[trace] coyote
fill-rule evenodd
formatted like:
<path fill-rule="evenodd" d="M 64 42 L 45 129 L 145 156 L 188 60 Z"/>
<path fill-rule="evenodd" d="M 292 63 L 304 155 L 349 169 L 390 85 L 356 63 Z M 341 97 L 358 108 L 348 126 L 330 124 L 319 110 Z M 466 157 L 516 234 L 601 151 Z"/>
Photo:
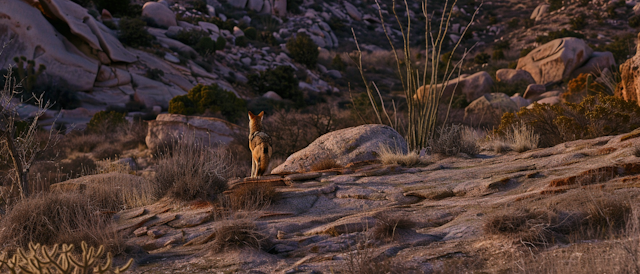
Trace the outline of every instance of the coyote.
<path fill-rule="evenodd" d="M 249 146 L 252 156 L 252 164 L 251 177 L 254 178 L 261 176 L 266 172 L 273 150 L 271 143 L 271 137 L 262 131 L 262 119 L 264 114 L 264 110 L 259 115 L 254 115 L 250 110 L 248 113 L 250 121 L 249 122 L 250 131 L 249 138 Z"/>

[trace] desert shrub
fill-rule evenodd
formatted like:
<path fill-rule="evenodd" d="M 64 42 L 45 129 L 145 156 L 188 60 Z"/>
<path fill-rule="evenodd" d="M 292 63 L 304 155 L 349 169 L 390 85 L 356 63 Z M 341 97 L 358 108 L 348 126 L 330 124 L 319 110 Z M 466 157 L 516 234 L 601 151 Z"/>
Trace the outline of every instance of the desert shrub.
<path fill-rule="evenodd" d="M 308 35 L 299 33 L 294 37 L 293 37 L 288 40 L 286 45 L 287 49 L 291 54 L 295 61 L 305 65 L 309 68 L 314 68 L 317 62 L 319 53 L 318 47 Z"/>
<path fill-rule="evenodd" d="M 191 200 L 199 198 L 206 199 L 214 199 L 225 190 L 227 189 L 227 177 L 232 171 L 232 161 L 231 156 L 225 149 L 221 148 L 207 147 L 202 143 L 187 137 L 183 137 L 174 144 L 171 151 L 160 155 L 158 165 L 154 179 L 155 185 L 155 197 L 159 198 L 164 196 L 168 196 L 182 200 Z"/>
<path fill-rule="evenodd" d="M 548 2 L 550 6 L 549 7 L 549 12 L 554 12 L 552 11 L 558 10 L 562 8 L 564 4 L 563 2 L 565 2 L 562 0 L 549 0 Z"/>
<path fill-rule="evenodd" d="M 584 73 L 569 81 L 567 86 L 567 90 L 562 94 L 562 99 L 568 102 L 575 103 L 579 103 L 583 101 L 586 96 L 590 95 L 607 94 L 608 92 L 607 88 L 601 84 L 595 81 L 595 77 L 588 73 Z"/>
<path fill-rule="evenodd" d="M 155 186 L 153 182 L 141 177 L 124 173 L 114 172 L 110 173 L 85 176 L 78 179 L 87 186 L 83 193 L 87 197 L 99 208 L 106 211 L 118 212 L 124 210 L 148 205 L 157 201 L 153 196 Z"/>
<path fill-rule="evenodd" d="M 495 136 L 491 138 L 492 148 L 496 153 L 502 153 L 511 150 L 519 152 L 524 152 L 538 147 L 540 136 L 534 132 L 532 128 L 523 124 L 518 125 L 514 125 L 506 132 L 500 136 Z"/>
<path fill-rule="evenodd" d="M 249 39 L 252 40 L 256 40 L 258 38 L 258 34 L 257 30 L 253 27 L 249 27 L 244 30 L 244 32 L 245 36 Z"/>
<path fill-rule="evenodd" d="M 246 47 L 248 45 L 248 41 L 247 37 L 243 36 L 240 36 L 235 38 L 235 45 L 241 47 Z"/>
<path fill-rule="evenodd" d="M 640 17 L 639 15 L 635 15 L 635 16 L 630 17 L 628 21 L 630 27 L 635 28 L 640 27 Z"/>
<path fill-rule="evenodd" d="M 320 171 L 337 168 L 342 168 L 343 166 L 339 164 L 332 158 L 326 158 L 322 160 L 317 162 L 310 167 L 311 171 Z"/>
<path fill-rule="evenodd" d="M 524 57 L 534 50 L 536 48 L 530 47 L 526 47 L 528 48 L 523 48 L 520 52 L 520 57 Z"/>
<path fill-rule="evenodd" d="M 520 23 L 520 20 L 518 18 L 514 18 L 510 20 L 507 25 L 509 28 L 513 29 L 518 27 Z"/>
<path fill-rule="evenodd" d="M 304 96 L 298 85 L 299 81 L 295 76 L 295 70 L 288 66 L 279 66 L 274 69 L 269 69 L 259 73 L 260 74 L 252 74 L 248 76 L 250 86 L 259 94 L 263 94 L 269 91 L 273 91 L 279 95 L 284 99 L 290 99 L 298 106 L 303 106 L 304 102 Z"/>
<path fill-rule="evenodd" d="M 89 197 L 82 194 L 72 193 L 60 193 L 56 192 L 37 196 L 21 200 L 7 212 L 0 222 L 0 241 L 19 247 L 25 247 L 31 242 L 36 242 L 47 245 L 52 245 L 58 243 L 65 243 L 79 245 L 84 241 L 91 245 L 103 245 L 113 251 L 120 252 L 122 247 L 122 240 L 113 229 L 109 215 L 99 213 L 101 209 L 94 204 Z"/>
<path fill-rule="evenodd" d="M 618 64 L 624 63 L 631 55 L 635 54 L 636 46 L 636 37 L 632 34 L 628 34 L 624 35 L 617 36 L 613 38 L 614 41 L 608 44 L 595 47 L 594 46 L 594 50 L 599 51 L 609 51 L 613 54 L 615 59 Z"/>
<path fill-rule="evenodd" d="M 241 186 L 233 190 L 228 196 L 228 206 L 234 210 L 245 210 L 249 211 L 260 210 L 269 206 L 277 199 L 277 193 L 274 187 L 270 185 L 261 183 L 254 183 Z"/>
<path fill-rule="evenodd" d="M 164 76 L 164 71 L 161 70 L 156 68 L 150 68 L 146 70 L 145 77 L 156 81 L 160 81 L 162 79 L 160 78 Z"/>
<path fill-rule="evenodd" d="M 287 11 L 292 13 L 295 14 L 299 14 L 300 12 L 300 7 L 303 3 L 305 1 L 301 0 L 291 0 L 287 2 Z"/>
<path fill-rule="evenodd" d="M 76 94 L 76 91 L 70 90 L 65 85 L 65 84 L 58 80 L 58 83 L 50 83 L 43 85 L 35 85 L 32 90 L 30 94 L 23 93 L 23 101 L 27 103 L 33 104 L 37 104 L 36 98 L 42 98 L 46 102 L 48 101 L 52 103 L 51 109 L 59 110 L 62 109 L 73 109 L 80 107 L 81 103 Z M 26 99 L 24 95 L 30 96 Z"/>
<path fill-rule="evenodd" d="M 508 50 L 511 48 L 511 44 L 510 41 L 505 39 L 506 40 L 501 40 L 497 42 L 494 43 L 493 48 L 495 50 Z"/>
<path fill-rule="evenodd" d="M 112 159 L 113 160 L 117 159 L 118 156 L 122 155 L 123 150 L 119 148 L 114 145 L 110 144 L 106 144 L 98 147 L 96 149 L 93 153 L 93 157 L 100 160 Z"/>
<path fill-rule="evenodd" d="M 570 24 L 572 28 L 572 30 L 580 30 L 584 28 L 587 24 L 586 20 L 586 16 L 584 14 L 580 14 L 572 18 L 570 18 Z"/>
<path fill-rule="evenodd" d="M 192 4 L 193 9 L 205 14 L 208 14 L 207 2 L 204 0 L 193 0 L 195 1 L 190 1 L 191 6 Z"/>
<path fill-rule="evenodd" d="M 461 152 L 472 156 L 477 154 L 479 150 L 477 142 L 474 138 L 475 134 L 473 134 L 469 128 L 458 125 L 451 125 L 439 129 L 435 138 L 429 141 L 429 147 L 432 153 L 442 154 L 449 156 L 454 156 Z"/>
<path fill-rule="evenodd" d="M 139 16 L 142 12 L 142 7 L 139 5 L 132 5 L 129 0 L 93 0 L 93 2 L 99 10 L 103 9 L 107 9 L 113 16 L 120 17 L 128 16 L 131 17 Z"/>
<path fill-rule="evenodd" d="M 87 131 L 93 133 L 99 134 L 106 133 L 113 133 L 125 127 L 128 123 L 125 117 L 125 114 L 112 111 L 108 112 L 104 111 L 101 111 L 94 114 L 92 118 L 87 125 Z"/>
<path fill-rule="evenodd" d="M 272 32 L 267 31 L 263 31 L 259 33 L 259 35 L 258 40 L 262 42 L 266 43 L 272 46 L 274 46 L 278 45 L 278 40 L 274 37 Z"/>
<path fill-rule="evenodd" d="M 467 101 L 466 97 L 467 96 L 463 94 L 459 94 L 457 95 L 453 95 L 451 106 L 451 108 L 454 108 L 461 109 L 465 108 L 471 103 Z"/>
<path fill-rule="evenodd" d="M 373 236 L 376 239 L 392 239 L 400 229 L 410 229 L 415 226 L 415 222 L 411 221 L 411 220 L 396 214 L 392 214 L 388 212 L 382 212 L 384 213 L 379 213 L 374 216 L 376 220 L 375 225 L 372 230 Z"/>
<path fill-rule="evenodd" d="M 521 93 L 521 94 L 525 92 L 529 84 L 527 81 L 519 81 L 512 84 L 510 84 L 503 82 L 498 81 L 494 81 L 494 83 L 492 87 L 492 92 L 495 93 L 503 93 L 512 96 L 517 93 Z"/>
<path fill-rule="evenodd" d="M 336 54 L 332 60 L 331 65 L 334 69 L 341 71 L 344 71 L 346 67 L 346 65 L 342 59 L 340 55 L 341 54 Z"/>
<path fill-rule="evenodd" d="M 146 24 L 144 21 L 139 18 L 130 18 L 124 17 L 119 22 L 119 27 L 120 31 L 118 37 L 121 42 L 132 47 L 141 47 L 150 46 L 155 38 L 153 35 L 149 34 L 145 28 Z"/>
<path fill-rule="evenodd" d="M 393 148 L 386 145 L 381 145 L 378 151 L 378 157 L 383 164 L 388 165 L 392 164 L 396 164 L 409 167 L 417 165 L 422 163 L 420 159 L 419 155 L 416 151 L 412 151 L 406 154 L 398 148 Z"/>
<path fill-rule="evenodd" d="M 217 48 L 216 46 L 216 42 L 212 40 L 209 36 L 203 36 L 194 47 L 194 48 L 197 52 L 203 56 L 207 56 L 211 55 L 215 52 Z"/>
<path fill-rule="evenodd" d="M 545 44 L 553 40 L 561 38 L 569 37 L 573 37 L 583 39 L 585 38 L 584 34 L 583 34 L 565 29 L 561 29 L 563 30 L 556 31 L 552 31 L 547 35 L 543 35 L 536 37 L 535 41 L 540 44 Z"/>
<path fill-rule="evenodd" d="M 216 43 L 216 50 L 224 50 L 224 49 L 226 46 L 226 39 L 221 36 L 217 38 Z"/>
<path fill-rule="evenodd" d="M 215 237 L 212 242 L 212 249 L 217 252 L 232 249 L 247 247 L 258 249 L 262 248 L 267 238 L 260 233 L 255 223 L 247 220 L 231 220 L 226 222 L 217 229 Z"/>
<path fill-rule="evenodd" d="M 187 45 L 191 46 L 195 46 L 200 42 L 203 37 L 208 37 L 208 33 L 206 31 L 200 30 L 193 28 L 195 29 L 180 30 L 177 34 L 175 38 L 179 41 Z"/>
<path fill-rule="evenodd" d="M 478 54 L 474 57 L 474 62 L 477 64 L 484 64 L 489 62 L 491 58 L 492 57 L 488 54 L 483 52 Z"/>
<path fill-rule="evenodd" d="M 59 164 L 59 168 L 61 173 L 68 179 L 72 179 L 80 177 L 86 175 L 95 173 L 97 169 L 97 165 L 94 160 L 86 156 L 80 156 L 72 159 L 68 161 L 64 161 Z"/>
<path fill-rule="evenodd" d="M 503 60 L 505 59 L 505 55 L 503 51 L 504 50 L 499 49 L 498 50 L 494 50 L 492 55 L 491 58 L 491 59 L 496 60 Z"/>
<path fill-rule="evenodd" d="M 516 113 L 505 113 L 502 118 L 499 127 L 494 131 L 498 134 L 503 134 L 513 125 L 517 123 L 523 123 L 531 127 L 540 137 L 540 147 L 549 147 L 565 142 L 580 139 L 586 139 L 625 133 L 640 127 L 640 106 L 632 102 L 628 102 L 623 99 L 612 96 L 597 95 L 599 96 L 587 96 L 580 104 L 566 103 L 555 105 L 534 103 L 531 109 L 523 108 Z"/>
<path fill-rule="evenodd" d="M 176 96 L 169 102 L 169 113 L 188 115 L 208 113 L 219 113 L 229 121 L 234 122 L 246 113 L 246 102 L 238 97 L 232 92 L 227 91 L 221 88 L 216 84 L 206 86 L 199 84 L 190 90 L 187 95 Z"/>

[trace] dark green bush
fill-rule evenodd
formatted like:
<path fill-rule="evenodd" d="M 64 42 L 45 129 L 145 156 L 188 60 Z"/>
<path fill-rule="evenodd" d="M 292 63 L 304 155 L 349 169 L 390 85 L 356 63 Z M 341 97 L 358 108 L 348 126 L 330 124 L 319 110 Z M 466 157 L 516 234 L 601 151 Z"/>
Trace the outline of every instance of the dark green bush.
<path fill-rule="evenodd" d="M 194 29 L 190 29 L 186 30 L 183 30 L 179 31 L 175 39 L 187 45 L 191 46 L 195 46 L 200 42 L 203 37 L 208 37 L 208 33 L 206 31 Z"/>
<path fill-rule="evenodd" d="M 492 57 L 488 54 L 483 52 L 478 54 L 474 57 L 474 62 L 477 64 L 484 64 L 489 62 L 491 58 Z"/>
<path fill-rule="evenodd" d="M 541 44 L 545 44 L 553 40 L 561 38 L 569 37 L 573 37 L 583 39 L 585 38 L 584 34 L 583 34 L 565 29 L 563 29 L 559 31 L 553 31 L 549 32 L 549 34 L 545 36 L 540 36 L 536 37 L 535 41 Z"/>
<path fill-rule="evenodd" d="M 287 11 L 294 14 L 298 14 L 302 11 L 300 11 L 300 7 L 303 3 L 303 0 L 288 0 L 287 3 Z"/>
<path fill-rule="evenodd" d="M 260 32 L 258 39 L 263 42 L 268 44 L 274 46 L 278 45 L 278 42 L 276 38 L 274 37 L 272 32 L 268 31 L 264 31 Z"/>
<path fill-rule="evenodd" d="M 146 24 L 144 21 L 139 18 L 122 18 L 119 22 L 119 30 L 120 28 L 119 40 L 123 43 L 130 46 L 134 47 L 138 47 L 151 46 L 152 42 L 155 38 L 153 35 L 149 34 L 145 28 Z"/>
<path fill-rule="evenodd" d="M 194 48 L 197 52 L 203 56 L 208 56 L 213 54 L 216 50 L 216 42 L 212 40 L 209 36 L 205 36 L 200 39 L 200 40 L 194 47 Z"/>
<path fill-rule="evenodd" d="M 229 92 L 221 88 L 215 84 L 205 86 L 200 84 L 190 90 L 187 95 L 177 96 L 172 99 L 169 104 L 169 113 L 188 115 L 210 113 L 212 114 L 219 113 L 231 122 L 235 122 L 244 115 L 246 115 L 246 102 L 242 99 L 238 98 L 233 92 Z"/>
<path fill-rule="evenodd" d="M 522 49 L 520 52 L 520 57 L 524 57 L 529 54 L 529 53 L 535 49 L 536 48 L 530 47 L 529 47 Z"/>
<path fill-rule="evenodd" d="M 260 74 L 252 74 L 248 76 L 250 86 L 259 94 L 263 94 L 269 91 L 273 91 L 285 99 L 290 99 L 299 107 L 303 106 L 304 102 L 304 94 L 300 91 L 298 86 L 299 82 L 295 75 L 295 70 L 288 66 L 279 66 L 274 69 L 270 69 L 259 73 Z"/>
<path fill-rule="evenodd" d="M 505 113 L 502 118 L 500 126 L 496 129 L 495 133 L 504 135 L 514 124 L 523 123 L 531 127 L 540 137 L 540 147 L 548 147 L 570 141 L 581 139 L 586 139 L 626 133 L 640 127 L 640 107 L 633 101 L 628 102 L 623 99 L 612 96 L 600 95 L 596 96 L 587 96 L 580 104 L 566 103 L 558 105 L 541 104 L 535 103 L 531 109 L 523 108 L 517 113 Z"/>
<path fill-rule="evenodd" d="M 307 66 L 308 68 L 312 68 L 316 65 L 319 53 L 318 47 L 309 36 L 305 34 L 300 33 L 295 37 L 290 38 L 286 45 L 287 49 L 291 54 L 296 61 Z"/>
<path fill-rule="evenodd" d="M 226 39 L 221 36 L 219 36 L 216 41 L 216 50 L 224 50 L 224 49 L 226 46 Z"/>
<path fill-rule="evenodd" d="M 627 60 L 631 55 L 635 54 L 636 45 L 635 44 L 636 37 L 632 34 L 623 35 L 614 37 L 614 41 L 608 44 L 600 46 L 594 47 L 594 50 L 599 51 L 609 51 L 613 54 L 615 59 L 618 64 L 621 64 Z"/>
<path fill-rule="evenodd" d="M 164 76 L 164 71 L 161 70 L 156 68 L 150 68 L 149 70 L 148 68 L 145 74 L 145 77 L 151 79 L 151 80 L 160 81 L 162 76 Z"/>
<path fill-rule="evenodd" d="M 584 28 L 587 24 L 586 20 L 586 16 L 584 14 L 580 14 L 575 17 L 570 19 L 570 23 L 572 27 L 573 30 L 580 30 Z"/>
<path fill-rule="evenodd" d="M 236 46 L 242 47 L 246 47 L 248 44 L 248 40 L 246 36 L 240 36 L 235 38 L 235 42 Z"/>
<path fill-rule="evenodd" d="M 258 31 L 253 27 L 249 27 L 244 30 L 244 32 L 245 36 L 249 39 L 252 40 L 256 40 L 258 37 Z"/>
<path fill-rule="evenodd" d="M 496 60 L 503 60 L 505 59 L 505 55 L 503 51 L 504 50 L 499 49 L 498 50 L 494 50 L 492 55 L 491 59 Z"/>
<path fill-rule="evenodd" d="M 346 67 L 346 65 L 339 54 L 336 54 L 332 60 L 332 62 L 331 64 L 333 68 L 340 71 L 344 71 Z"/>
<path fill-rule="evenodd" d="M 509 50 L 511 47 L 510 41 L 508 40 L 501 40 L 499 41 L 494 43 L 493 48 L 495 50 Z"/>
<path fill-rule="evenodd" d="M 548 2 L 550 6 L 549 8 L 549 12 L 554 12 L 552 11 L 558 10 L 562 8 L 564 3 L 563 4 L 563 0 L 549 0 Z"/>
<path fill-rule="evenodd" d="M 192 4 L 193 9 L 203 13 L 204 14 L 208 14 L 207 2 L 204 0 L 193 0 L 195 1 L 191 1 L 191 6 Z"/>
<path fill-rule="evenodd" d="M 45 102 L 50 101 L 53 105 L 50 107 L 55 110 L 66 109 L 74 109 L 81 106 L 81 103 L 76 94 L 76 91 L 69 90 L 66 84 L 64 84 L 59 82 L 55 84 L 37 85 L 32 90 L 30 98 L 23 98 L 24 102 L 36 104 L 37 102 L 34 100 L 34 96 L 38 98 L 42 97 Z"/>
<path fill-rule="evenodd" d="M 510 20 L 507 25 L 508 25 L 509 28 L 513 29 L 518 27 L 520 23 L 520 20 L 518 18 L 514 18 Z"/>
<path fill-rule="evenodd" d="M 127 125 L 128 125 L 128 121 L 125 118 L 125 114 L 112 111 L 109 112 L 105 111 L 100 111 L 95 114 L 87 125 L 87 131 L 100 134 L 107 133 L 112 133 L 117 131 Z"/>
<path fill-rule="evenodd" d="M 629 26 L 633 28 L 635 28 L 640 27 L 640 16 L 636 15 L 629 18 Z"/>
<path fill-rule="evenodd" d="M 129 0 L 93 0 L 93 2 L 99 10 L 105 9 L 109 11 L 113 16 L 118 17 L 135 17 L 139 16 L 142 12 L 142 7 L 139 5 L 132 5 Z"/>

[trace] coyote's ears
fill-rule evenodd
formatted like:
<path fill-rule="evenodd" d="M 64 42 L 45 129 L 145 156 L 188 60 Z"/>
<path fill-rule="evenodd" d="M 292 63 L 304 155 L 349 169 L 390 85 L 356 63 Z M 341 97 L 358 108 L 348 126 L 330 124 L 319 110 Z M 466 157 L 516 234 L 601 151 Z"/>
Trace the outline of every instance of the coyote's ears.
<path fill-rule="evenodd" d="M 248 115 L 250 119 L 256 119 L 254 118 L 258 117 L 262 118 L 264 115 L 264 111 L 261 112 L 257 115 L 254 114 L 250 111 L 248 111 Z"/>

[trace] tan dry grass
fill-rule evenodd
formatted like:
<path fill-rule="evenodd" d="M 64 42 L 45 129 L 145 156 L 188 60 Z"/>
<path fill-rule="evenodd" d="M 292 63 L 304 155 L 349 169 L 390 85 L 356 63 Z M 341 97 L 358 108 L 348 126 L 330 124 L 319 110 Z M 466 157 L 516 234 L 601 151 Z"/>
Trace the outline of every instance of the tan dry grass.
<path fill-rule="evenodd" d="M 247 220 L 231 220 L 227 221 L 216 230 L 214 240 L 210 243 L 214 252 L 219 252 L 231 249 L 243 248 L 247 247 L 249 248 L 260 249 L 265 245 L 267 237 L 260 233 L 255 223 L 255 222 Z"/>
<path fill-rule="evenodd" d="M 334 159 L 330 158 L 326 158 L 312 165 L 310 168 L 311 171 L 319 171 L 337 168 L 343 168 L 343 166 L 337 163 Z"/>
<path fill-rule="evenodd" d="M 375 217 L 376 221 L 375 225 L 372 229 L 372 234 L 375 239 L 393 239 L 397 232 L 401 229 L 410 229 L 415 226 L 415 222 L 402 216 L 396 215 L 389 212 L 378 213 Z"/>
<path fill-rule="evenodd" d="M 429 142 L 429 147 L 432 153 L 441 154 L 448 156 L 454 156 L 460 153 L 464 153 L 471 156 L 475 155 L 479 153 L 479 145 L 478 147 L 479 136 L 476 131 L 468 127 L 460 125 L 451 125 L 439 129 L 436 137 Z"/>
<path fill-rule="evenodd" d="M 258 183 L 253 183 L 251 184 L 247 184 L 235 189 L 226 197 L 228 200 L 226 206 L 233 210 L 238 210 L 255 211 L 263 209 L 269 206 L 272 202 L 276 201 L 278 195 L 274 187 L 270 185 Z"/>
<path fill-rule="evenodd" d="M 426 164 L 426 162 L 421 160 L 417 151 L 412 151 L 408 153 L 403 153 L 400 149 L 396 147 L 392 148 L 387 145 L 380 145 L 378 152 L 378 156 L 381 162 L 386 165 L 396 164 L 408 167 L 414 166 L 422 164 Z"/>

